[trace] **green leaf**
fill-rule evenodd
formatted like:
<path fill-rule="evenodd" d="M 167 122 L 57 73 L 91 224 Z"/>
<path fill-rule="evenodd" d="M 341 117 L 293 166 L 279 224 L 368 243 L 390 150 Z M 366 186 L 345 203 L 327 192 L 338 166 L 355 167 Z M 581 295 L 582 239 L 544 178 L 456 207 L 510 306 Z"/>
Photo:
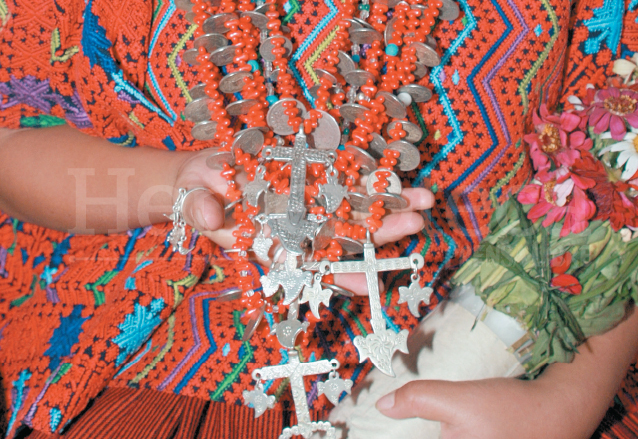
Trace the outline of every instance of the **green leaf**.
<path fill-rule="evenodd" d="M 504 252 L 499 248 L 484 241 L 479 249 L 475 254 L 475 258 L 479 259 L 492 261 L 506 268 L 526 282 L 538 288 L 540 287 L 539 283 L 534 279 L 508 254 Z"/>

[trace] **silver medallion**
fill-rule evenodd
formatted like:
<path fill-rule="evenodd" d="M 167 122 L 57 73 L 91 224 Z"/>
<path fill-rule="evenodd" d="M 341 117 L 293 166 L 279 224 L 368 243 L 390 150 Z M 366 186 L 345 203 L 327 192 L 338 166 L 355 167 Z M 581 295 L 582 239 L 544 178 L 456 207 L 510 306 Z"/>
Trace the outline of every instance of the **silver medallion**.
<path fill-rule="evenodd" d="M 267 25 L 269 20 L 267 16 L 262 13 L 257 12 L 253 10 L 254 11 L 248 11 L 242 12 L 241 17 L 249 17 L 253 25 L 262 31 L 267 30 Z"/>
<path fill-rule="evenodd" d="M 259 101 L 255 99 L 245 99 L 230 103 L 226 108 L 227 113 L 231 116 L 238 116 L 248 114 L 251 109 L 256 105 L 259 104 Z"/>
<path fill-rule="evenodd" d="M 268 125 L 272 128 L 275 133 L 281 135 L 288 135 L 295 134 L 294 130 L 288 123 L 289 117 L 284 112 L 284 102 L 294 101 L 299 111 L 298 116 L 305 118 L 307 117 L 307 112 L 304 104 L 299 101 L 292 98 L 286 98 L 278 101 L 270 107 L 266 117 Z"/>
<path fill-rule="evenodd" d="M 292 42 L 287 38 L 283 36 L 274 36 L 269 38 L 262 42 L 259 48 L 259 52 L 264 60 L 269 61 L 275 61 L 277 57 L 273 54 L 272 50 L 276 47 L 273 41 L 276 39 L 283 39 L 284 41 L 283 48 L 286 50 L 282 57 L 287 58 L 293 50 Z"/>
<path fill-rule="evenodd" d="M 348 54 L 342 51 L 338 51 L 339 62 L 336 66 L 340 75 L 345 76 L 345 74 L 356 69 L 356 64 Z"/>
<path fill-rule="evenodd" d="M 377 91 L 377 97 L 382 96 L 384 99 L 384 105 L 387 113 L 389 117 L 400 119 L 406 118 L 407 114 L 406 107 L 395 95 L 390 92 L 386 91 Z"/>
<path fill-rule="evenodd" d="M 364 70 L 356 69 L 348 72 L 344 74 L 344 78 L 348 84 L 352 85 L 356 87 L 359 87 L 366 84 L 368 80 L 372 80 L 373 84 L 376 79 L 373 74 Z"/>
<path fill-rule="evenodd" d="M 414 84 L 409 84 L 398 89 L 396 93 L 401 93 L 403 92 L 409 94 L 412 98 L 413 101 L 418 103 L 425 102 L 431 99 L 433 95 L 431 90 L 428 88 L 420 85 Z"/>
<path fill-rule="evenodd" d="M 213 153 L 207 158 L 206 162 L 207 166 L 211 169 L 222 170 L 224 163 L 226 163 L 231 166 L 234 166 L 235 162 L 234 157 L 232 153 L 228 151 L 218 151 Z"/>
<path fill-rule="evenodd" d="M 217 125 L 217 122 L 208 120 L 210 121 L 205 121 L 196 123 L 191 130 L 191 133 L 194 138 L 202 141 L 213 140 L 215 137 Z"/>
<path fill-rule="evenodd" d="M 375 30 L 366 27 L 366 28 L 353 29 L 349 30 L 349 36 L 352 43 L 361 45 L 366 44 L 371 44 L 376 41 L 383 41 L 383 35 L 379 32 Z"/>
<path fill-rule="evenodd" d="M 222 34 L 216 33 L 208 33 L 210 34 L 205 34 L 195 39 L 194 46 L 197 50 L 200 47 L 205 47 L 206 51 L 210 53 L 211 52 L 219 48 L 224 47 L 228 45 L 228 40 Z"/>
<path fill-rule="evenodd" d="M 390 131 L 394 129 L 397 124 L 401 124 L 403 130 L 407 133 L 403 140 L 412 143 L 416 143 L 420 141 L 423 136 L 423 132 L 419 126 L 408 121 L 394 121 L 389 123 L 386 130 L 389 136 Z"/>
<path fill-rule="evenodd" d="M 410 143 L 404 140 L 398 140 L 388 144 L 388 149 L 400 152 L 400 155 L 397 160 L 397 166 L 400 171 L 410 171 L 416 169 L 421 162 L 420 153 L 416 147 Z"/>
<path fill-rule="evenodd" d="M 340 397 L 343 391 L 350 395 L 353 384 L 352 380 L 339 378 L 341 377 L 337 371 L 330 373 L 329 378 L 325 383 L 319 382 L 317 385 L 318 395 L 325 394 L 327 398 L 332 404 L 337 405 Z"/>
<path fill-rule="evenodd" d="M 241 149 L 245 153 L 255 155 L 259 153 L 264 143 L 265 138 L 261 128 L 248 128 L 240 131 L 235 134 L 235 140 L 232 147 Z"/>
<path fill-rule="evenodd" d="M 409 46 L 416 50 L 416 56 L 418 61 L 428 67 L 436 67 L 441 63 L 441 59 L 437 52 L 433 48 L 428 45 L 424 43 L 418 42 L 414 42 Z"/>
<path fill-rule="evenodd" d="M 184 117 L 188 120 L 195 123 L 209 120 L 211 116 L 211 113 L 208 107 L 209 103 L 213 100 L 207 97 L 203 97 L 192 101 L 185 107 L 184 112 Z"/>
<path fill-rule="evenodd" d="M 390 184 L 386 187 L 385 192 L 400 195 L 402 190 L 401 182 L 398 176 L 393 172 L 386 169 L 378 169 L 378 170 L 369 175 L 368 179 L 366 183 L 366 188 L 369 195 L 373 195 L 380 192 L 374 188 L 374 185 L 379 179 L 380 172 L 390 172 L 390 176 L 387 177 L 387 182 Z"/>
<path fill-rule="evenodd" d="M 205 34 L 215 33 L 222 34 L 226 33 L 230 30 L 225 25 L 228 21 L 240 19 L 235 13 L 223 13 L 221 14 L 214 15 L 205 20 L 202 26 L 202 29 Z"/>
<path fill-rule="evenodd" d="M 226 75 L 220 80 L 219 85 L 219 89 L 224 93 L 238 93 L 242 91 L 244 87 L 246 78 L 254 78 L 250 72 L 242 71 L 235 71 L 237 72 L 230 73 Z"/>
<path fill-rule="evenodd" d="M 341 106 L 339 110 L 342 117 L 349 122 L 354 123 L 356 119 L 366 120 L 365 113 L 370 109 L 359 104 L 349 103 Z"/>
<path fill-rule="evenodd" d="M 217 67 L 225 66 L 233 63 L 238 47 L 234 46 L 228 46 L 222 47 L 213 51 L 210 55 L 210 61 L 214 63 Z"/>
<path fill-rule="evenodd" d="M 319 109 L 322 117 L 317 120 L 317 126 L 312 133 L 311 136 L 312 143 L 316 149 L 323 150 L 336 150 L 340 143 L 341 139 L 341 132 L 338 122 L 328 113 Z"/>

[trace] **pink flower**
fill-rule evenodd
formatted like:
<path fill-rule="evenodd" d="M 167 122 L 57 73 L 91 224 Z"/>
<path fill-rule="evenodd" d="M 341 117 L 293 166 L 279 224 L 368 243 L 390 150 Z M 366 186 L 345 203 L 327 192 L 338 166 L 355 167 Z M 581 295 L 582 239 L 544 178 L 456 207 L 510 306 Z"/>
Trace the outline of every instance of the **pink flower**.
<path fill-rule="evenodd" d="M 577 278 L 572 275 L 565 274 L 571 265 L 572 259 L 572 255 L 569 251 L 564 254 L 553 258 L 550 262 L 550 266 L 552 273 L 559 275 L 554 277 L 550 280 L 550 286 L 557 288 L 561 291 L 576 295 L 580 294 L 582 291 L 582 286 Z"/>
<path fill-rule="evenodd" d="M 625 121 L 634 128 L 638 128 L 638 93 L 630 90 L 611 87 L 605 90 L 600 90 L 596 93 L 589 119 L 589 125 L 594 127 L 594 133 L 599 134 L 611 129 L 612 138 L 616 140 L 622 140 L 626 133 L 626 128 Z"/>
<path fill-rule="evenodd" d="M 542 223 L 542 227 L 547 227 L 564 219 L 563 226 L 560 233 L 561 238 L 571 233 L 579 233 L 586 229 L 590 219 L 596 214 L 596 205 L 588 199 L 585 191 L 595 183 L 591 180 L 573 175 L 564 167 L 552 172 L 539 172 L 536 176 L 540 184 L 531 184 L 524 187 L 519 193 L 517 199 L 523 204 L 535 204 L 528 213 L 528 218 L 533 221 L 545 217 Z"/>
<path fill-rule="evenodd" d="M 589 150 L 592 146 L 592 140 L 587 137 L 584 132 L 577 130 L 582 119 L 577 115 L 566 111 L 559 115 L 553 115 L 548 112 L 547 107 L 543 104 L 540 109 L 540 116 L 535 113 L 533 117 L 536 133 L 527 135 L 523 138 L 530 146 L 530 155 L 536 170 L 549 170 L 553 167 L 558 169 L 562 166 L 570 167 L 579 158 L 581 150 Z"/>

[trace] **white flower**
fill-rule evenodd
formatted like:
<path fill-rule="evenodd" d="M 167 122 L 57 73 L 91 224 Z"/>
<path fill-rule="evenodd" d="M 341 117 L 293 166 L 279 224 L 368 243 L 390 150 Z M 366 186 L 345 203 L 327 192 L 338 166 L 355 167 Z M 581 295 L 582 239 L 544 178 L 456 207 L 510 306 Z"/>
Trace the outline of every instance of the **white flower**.
<path fill-rule="evenodd" d="M 622 141 L 615 143 L 604 148 L 599 152 L 599 156 L 607 152 L 620 152 L 615 164 L 620 168 L 624 165 L 624 170 L 620 178 L 625 181 L 629 180 L 638 170 L 638 132 L 632 130 L 625 135 Z M 602 139 L 611 139 L 611 132 L 606 132 L 600 135 Z"/>
<path fill-rule="evenodd" d="M 635 72 L 638 67 L 638 58 L 635 53 L 630 60 L 624 59 L 618 59 L 614 61 L 613 68 L 613 72 L 617 75 L 623 78 L 625 83 L 628 83 L 632 78 Z"/>

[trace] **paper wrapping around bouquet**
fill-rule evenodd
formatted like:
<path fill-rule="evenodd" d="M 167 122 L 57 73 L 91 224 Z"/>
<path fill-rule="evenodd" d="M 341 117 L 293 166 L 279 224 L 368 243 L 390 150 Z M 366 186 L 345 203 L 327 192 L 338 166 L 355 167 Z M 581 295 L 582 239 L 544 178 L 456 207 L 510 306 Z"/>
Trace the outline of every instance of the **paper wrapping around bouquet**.
<path fill-rule="evenodd" d="M 409 355 L 396 355 L 393 360 L 393 368 L 396 373 L 396 378 L 389 377 L 374 369 L 331 413 L 329 420 L 340 432 L 336 436 L 345 439 L 386 439 L 392 437 L 407 439 L 438 439 L 440 434 L 440 423 L 419 419 L 394 420 L 383 415 L 375 408 L 375 404 L 381 397 L 411 381 L 427 379 L 458 381 L 510 376 L 516 376 L 524 373 L 524 369 L 502 340 L 483 321 L 476 322 L 476 316 L 456 301 L 441 303 L 408 339 Z"/>

